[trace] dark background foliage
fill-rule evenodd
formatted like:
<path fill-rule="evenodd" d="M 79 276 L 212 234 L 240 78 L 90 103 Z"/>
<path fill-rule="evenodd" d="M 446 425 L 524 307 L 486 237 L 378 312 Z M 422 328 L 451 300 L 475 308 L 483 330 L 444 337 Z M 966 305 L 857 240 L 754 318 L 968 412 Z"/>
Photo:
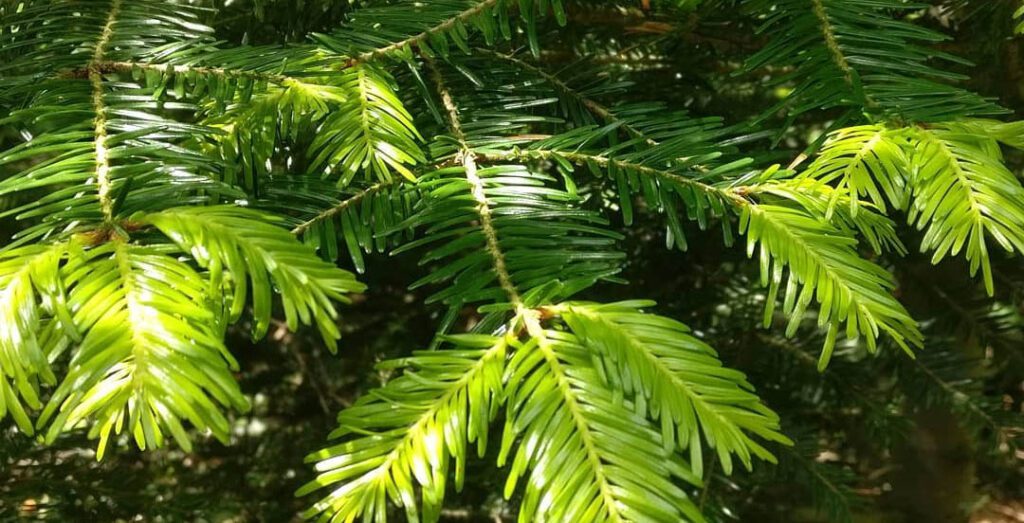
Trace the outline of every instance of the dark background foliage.
<path fill-rule="evenodd" d="M 1014 521 L 1014 501 L 1024 499 L 1024 479 L 1016 446 L 1024 375 L 1024 269 L 1019 258 L 996 259 L 997 296 L 988 301 L 957 258 L 932 267 L 926 256 L 912 255 L 895 265 L 899 282 L 898 297 L 921 323 L 930 342 L 916 361 L 893 349 L 868 358 L 841 347 L 827 373 L 815 369 L 820 334 L 807 328 L 792 340 L 760 328 L 764 293 L 757 284 L 757 267 L 743 262 L 742 250 L 723 248 L 717 231 L 703 232 L 691 223 L 687 253 L 665 249 L 664 219 L 652 214 L 645 224 L 625 229 L 629 286 L 604 285 L 587 296 L 604 301 L 640 297 L 658 300 L 660 313 L 685 321 L 721 352 L 723 361 L 747 373 L 767 404 L 783 416 L 783 429 L 798 442 L 793 448 L 775 448 L 781 465 L 758 464 L 754 472 L 724 476 L 709 466 L 711 477 L 698 499 L 707 512 L 722 521 L 828 521 L 903 522 Z M 408 254 L 368 258 L 367 293 L 343 310 L 344 337 L 339 355 L 329 354 L 313 330 L 290 333 L 281 325 L 257 345 L 249 341 L 245 324 L 229 335 L 228 345 L 240 362 L 239 380 L 255 408 L 234 420 L 231 445 L 200 438 L 191 454 L 175 448 L 144 452 L 125 446 L 98 463 L 85 435 L 68 435 L 47 447 L 0 425 L 0 520 L 81 521 L 289 521 L 308 504 L 292 492 L 311 476 L 303 455 L 321 445 L 339 410 L 386 377 L 373 369 L 375 363 L 430 344 L 441 310 L 420 305 L 427 292 L 406 290 L 418 257 Z M 540 61 L 551 68 L 591 68 L 610 78 L 633 82 L 627 96 L 636 100 L 660 100 L 698 115 L 721 115 L 730 123 L 745 122 L 776 101 L 779 93 L 760 86 L 759 75 L 779 74 L 770 70 L 737 76 L 740 62 L 764 43 L 735 1 L 706 1 L 695 11 L 668 8 L 648 11 L 637 2 L 570 1 L 568 27 L 559 28 L 549 20 Z M 1024 118 L 1024 38 L 1010 38 L 1012 0 L 934 1 L 918 22 L 955 36 L 943 47 L 978 64 L 962 68 L 973 90 L 991 95 Z M 268 43 L 294 41 L 341 24 L 350 5 L 331 0 L 247 0 L 212 6 L 209 21 L 228 42 Z M 449 496 L 445 518 L 451 521 L 512 521 L 516 514 L 500 495 L 502 479 L 478 461 L 462 494 Z M 743 147 L 786 162 L 813 140 L 835 115 L 821 112 L 803 116 L 785 135 L 751 141 Z M 900 233 L 914 253 L 919 235 L 908 227 Z M 469 325 L 477 319 L 468 309 L 458 321 Z M 1024 158 L 1007 159 L 1019 176 Z M 781 121 L 767 120 L 759 129 L 781 128 Z"/>

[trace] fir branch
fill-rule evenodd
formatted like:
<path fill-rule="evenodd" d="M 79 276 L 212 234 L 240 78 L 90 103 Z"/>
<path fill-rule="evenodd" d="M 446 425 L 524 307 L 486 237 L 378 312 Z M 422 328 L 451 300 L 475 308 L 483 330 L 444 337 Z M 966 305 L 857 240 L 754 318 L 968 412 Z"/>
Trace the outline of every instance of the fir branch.
<path fill-rule="evenodd" d="M 89 80 L 92 92 L 91 99 L 95 115 L 94 124 L 94 140 L 95 171 L 97 192 L 104 221 L 109 226 L 113 221 L 113 198 L 111 194 L 112 184 L 110 177 L 110 161 L 107 143 L 107 108 L 103 99 L 104 93 L 103 78 L 100 65 L 104 59 L 106 48 L 114 33 L 114 27 L 121 9 L 122 0 L 112 0 L 108 16 L 99 38 L 96 43 L 92 58 L 87 67 Z"/>
<path fill-rule="evenodd" d="M 516 149 L 501 151 L 488 150 L 477 153 L 478 157 L 486 161 L 506 161 L 549 160 L 559 157 L 578 164 L 592 164 L 605 168 L 609 167 L 634 171 L 675 184 L 687 186 L 711 196 L 717 197 L 741 207 L 750 202 L 743 197 L 748 188 L 744 186 L 737 186 L 729 188 L 722 188 L 666 170 L 654 168 L 646 165 L 610 158 L 597 154 L 593 154 L 533 148 L 525 149 Z"/>
<path fill-rule="evenodd" d="M 488 438 L 487 429 L 501 394 L 501 378 L 509 339 L 499 337 L 463 335 L 450 337 L 455 349 L 421 352 L 402 360 L 384 362 L 386 367 L 404 367 L 405 374 L 362 398 L 339 415 L 339 427 L 332 433 L 331 438 L 347 437 L 346 441 L 309 455 L 306 462 L 317 462 L 318 477 L 300 488 L 296 494 L 301 496 L 331 485 L 336 488 L 304 513 L 306 517 L 321 516 L 321 520 L 352 521 L 362 514 L 366 521 L 382 522 L 387 521 L 385 495 L 404 508 L 409 521 L 418 521 L 420 514 L 414 482 L 421 487 L 423 520 L 437 521 L 445 493 L 450 459 L 456 459 L 455 481 L 457 490 L 462 488 L 469 443 L 477 443 L 482 450 Z"/>
<path fill-rule="evenodd" d="M 0 341 L 0 419 L 10 412 L 18 428 L 30 436 L 35 431 L 19 396 L 29 408 L 41 408 L 37 387 L 38 380 L 52 385 L 57 381 L 47 358 L 59 344 L 72 334 L 76 335 L 67 306 L 63 285 L 58 273 L 58 267 L 67 250 L 67 243 L 38 244 L 0 252 Z M 38 328 L 46 315 L 55 318 L 48 330 Z"/>
<path fill-rule="evenodd" d="M 258 339 L 264 336 L 270 325 L 272 291 L 281 293 L 288 327 L 294 331 L 301 324 L 316 324 L 325 342 L 331 350 L 335 350 L 340 333 L 336 320 L 337 312 L 331 301 L 347 302 L 346 293 L 364 291 L 366 286 L 356 280 L 352 274 L 316 257 L 312 250 L 300 244 L 288 231 L 277 226 L 278 217 L 239 207 L 227 206 L 174 208 L 142 217 L 145 223 L 153 225 L 191 255 L 197 263 L 211 271 L 219 279 L 223 270 L 232 276 L 231 284 L 227 285 L 230 305 L 228 316 L 231 321 L 237 320 L 243 312 L 249 291 L 252 295 L 254 323 L 253 336 Z"/>
<path fill-rule="evenodd" d="M 996 141 L 954 123 L 925 128 L 909 129 L 910 165 L 909 184 L 914 196 L 908 212 L 910 222 L 925 230 L 921 251 L 934 250 L 932 260 L 934 264 L 946 257 L 964 252 L 972 276 L 981 270 L 986 290 L 990 296 L 995 292 L 989 250 L 985 239 L 990 238 L 1009 253 L 1024 251 L 1024 187 L 1016 177 L 1003 163 Z"/>
<path fill-rule="evenodd" d="M 586 342 L 571 332 L 543 328 L 544 311 L 522 311 L 517 320 L 525 329 L 528 339 L 518 345 L 507 366 L 506 381 L 508 418 L 498 460 L 499 467 L 512 458 L 504 495 L 510 497 L 521 476 L 530 471 L 520 509 L 521 517 L 550 521 L 704 521 L 699 512 L 685 491 L 674 484 L 673 479 L 678 478 L 699 486 L 700 478 L 691 473 L 650 421 L 635 411 L 633 403 L 596 384 L 602 375 Z M 646 493 L 639 497 L 629 494 L 635 489 Z M 564 485 L 574 485 L 571 491 L 564 490 Z"/>
<path fill-rule="evenodd" d="M 768 66 L 776 66 L 783 73 L 770 79 L 769 83 L 787 86 L 788 93 L 780 102 L 762 113 L 759 119 L 767 118 L 780 109 L 786 109 L 791 119 L 817 109 L 842 108 L 844 119 L 877 117 L 918 122 L 932 122 L 967 116 L 1006 113 L 990 100 L 948 84 L 964 80 L 965 76 L 936 68 L 932 63 L 939 61 L 964 64 L 965 60 L 927 47 L 946 39 L 945 35 L 914 25 L 908 16 L 896 20 L 893 16 L 919 9 L 920 5 L 894 0 L 874 0 L 870 2 L 850 2 L 831 0 L 775 0 L 752 2 L 763 14 L 764 22 L 759 31 L 771 30 L 772 38 L 766 46 L 749 58 L 744 68 L 746 72 L 753 72 Z"/>
<path fill-rule="evenodd" d="M 713 349 L 694 337 L 688 327 L 675 321 L 643 313 L 638 308 L 654 303 L 638 301 L 615 304 L 567 303 L 542 309 L 560 316 L 578 338 L 608 362 L 605 371 L 619 375 L 609 382 L 621 382 L 627 395 L 649 398 L 650 403 L 640 402 L 651 418 L 661 422 L 663 436 L 667 443 L 689 451 L 693 475 L 699 477 L 703 475 L 702 439 L 717 452 L 725 474 L 733 471 L 732 454 L 736 454 L 748 471 L 752 466 L 752 456 L 774 462 L 775 457 L 750 435 L 785 444 L 791 443 L 779 430 L 779 417 L 763 405 L 742 373 L 722 367 Z"/>
<path fill-rule="evenodd" d="M 845 81 L 850 87 L 854 87 L 853 71 L 844 54 L 836 37 L 834 29 L 822 0 L 810 0 L 812 6 L 812 10 L 819 23 L 821 33 L 832 60 L 842 73 Z"/>
<path fill-rule="evenodd" d="M 329 207 L 310 219 L 304 221 L 291 229 L 291 233 L 297 236 L 301 236 L 310 228 L 318 224 L 332 219 L 350 207 L 359 203 L 366 198 L 384 190 L 401 185 L 404 181 L 404 178 L 392 178 L 392 179 L 375 183 L 372 185 L 343 200 L 334 206 Z"/>
<path fill-rule="evenodd" d="M 754 256 L 755 247 L 759 246 L 762 284 L 769 287 L 764 324 L 769 324 L 777 295 L 782 283 L 784 265 L 790 272 L 784 298 L 784 312 L 789 319 L 786 334 L 793 337 L 812 298 L 822 304 L 818 316 L 818 325 L 828 325 L 827 335 L 819 361 L 819 370 L 824 370 L 831 358 L 841 324 L 846 323 L 846 337 L 852 340 L 864 334 L 870 352 L 877 350 L 877 339 L 883 332 L 912 357 L 912 346 L 923 346 L 923 337 L 907 310 L 889 294 L 895 286 L 894 277 L 882 268 L 860 257 L 853 248 L 857 241 L 849 234 L 845 234 L 830 223 L 821 221 L 801 210 L 770 204 L 750 204 L 743 209 L 740 219 L 740 230 L 746 234 L 748 256 Z"/>
<path fill-rule="evenodd" d="M 536 348 L 540 351 L 554 379 L 582 445 L 598 486 L 601 498 L 606 509 L 610 521 L 623 523 L 627 519 L 620 513 L 618 501 L 613 493 L 613 488 L 606 475 L 602 461 L 602 454 L 596 447 L 593 435 L 584 414 L 584 410 L 577 399 L 568 374 L 553 349 L 545 331 L 541 326 L 536 313 L 529 311 L 522 315 L 523 321 L 530 336 L 537 344 Z"/>
<path fill-rule="evenodd" d="M 486 249 L 492 260 L 494 269 L 500 285 L 512 304 L 518 309 L 523 303 L 508 271 L 505 256 L 500 246 L 491 211 L 491 205 L 484 191 L 483 183 L 477 174 L 476 155 L 469 145 L 463 132 L 458 109 L 445 83 L 441 72 L 434 60 L 424 55 L 424 60 L 430 70 L 436 89 L 446 113 L 448 124 L 461 149 L 456 157 L 456 162 L 465 168 L 465 176 L 471 185 L 473 199 L 477 202 L 476 211 L 479 216 L 481 229 L 486 241 Z"/>
<path fill-rule="evenodd" d="M 97 459 L 103 456 L 111 435 L 128 431 L 141 449 L 162 447 L 167 432 L 187 451 L 192 448 L 181 421 L 188 420 L 199 429 L 209 429 L 220 441 L 228 441 L 229 424 L 219 407 L 231 407 L 244 412 L 249 405 L 231 374 L 238 366 L 224 345 L 217 315 L 205 306 L 209 284 L 192 267 L 156 248 L 132 244 L 120 238 L 88 250 L 79 245 L 69 247 L 69 260 L 62 270 L 62 279 L 68 287 L 69 310 L 73 311 L 74 327 L 83 332 L 81 343 L 69 362 L 66 377 L 54 391 L 36 423 L 38 427 L 49 424 L 45 440 L 52 443 L 63 431 L 85 422 L 91 425 L 90 436 L 99 438 Z"/>
<path fill-rule="evenodd" d="M 148 62 L 136 61 L 118 61 L 100 60 L 92 64 L 91 68 L 103 74 L 116 73 L 130 73 L 135 70 L 152 71 L 164 74 L 193 74 L 203 76 L 213 76 L 224 78 L 257 80 L 283 86 L 293 82 L 308 83 L 293 76 L 236 68 Z M 90 67 L 84 70 L 78 69 L 62 72 L 58 77 L 77 78 L 84 73 L 89 74 Z"/>
<path fill-rule="evenodd" d="M 475 51 L 481 55 L 497 58 L 511 63 L 524 70 L 537 75 L 554 87 L 564 95 L 573 99 L 593 114 L 608 123 L 616 123 L 631 136 L 643 140 L 648 146 L 657 146 L 659 142 L 647 136 L 645 132 L 633 125 L 621 119 L 608 107 L 586 96 L 566 83 L 555 75 L 550 73 L 543 69 L 514 56 L 484 48 L 479 48 Z"/>
<path fill-rule="evenodd" d="M 457 25 L 469 20 L 478 15 L 497 5 L 500 0 L 483 0 L 467 10 L 463 11 L 420 33 L 405 39 L 371 51 L 367 51 L 357 55 L 346 62 L 345 67 L 352 67 L 364 63 L 371 62 L 403 50 L 415 48 L 421 43 L 430 39 L 433 35 L 447 32 Z"/>

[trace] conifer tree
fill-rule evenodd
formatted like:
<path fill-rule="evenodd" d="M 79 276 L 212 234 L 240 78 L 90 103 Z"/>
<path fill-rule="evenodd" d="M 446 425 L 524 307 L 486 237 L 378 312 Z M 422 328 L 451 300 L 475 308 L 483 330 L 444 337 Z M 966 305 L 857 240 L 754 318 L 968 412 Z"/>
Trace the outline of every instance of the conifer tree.
<path fill-rule="evenodd" d="M 344 353 L 347 312 L 359 309 L 382 254 L 416 259 L 418 268 L 400 276 L 418 301 L 404 306 L 433 312 L 433 339 L 375 365 L 382 378 L 341 411 L 322 448 L 309 448 L 307 483 L 295 486 L 307 518 L 328 522 L 438 521 L 473 479 L 467 470 L 482 461 L 502 477 L 502 492 L 520 521 L 719 521 L 743 505 L 713 486 L 723 478 L 752 493 L 779 476 L 804 484 L 830 520 L 844 520 L 855 510 L 857 471 L 818 460 L 821 442 L 835 443 L 822 417 L 849 408 L 870 421 L 879 450 L 901 434 L 899 413 L 943 405 L 974 432 L 994 468 L 1004 466 L 1020 424 L 1016 396 L 1001 396 L 1019 377 L 1021 255 L 1024 250 L 1024 187 L 1020 181 L 1024 126 L 1009 104 L 968 88 L 970 65 L 931 20 L 936 12 L 959 23 L 1006 29 L 998 38 L 1016 49 L 1024 8 L 1012 2 L 870 0 L 670 0 L 612 5 L 581 0 L 503 0 L 186 2 L 157 0 L 5 0 L 0 6 L 0 211 L 9 231 L 0 254 L 0 421 L 44 446 L 79 431 L 95 441 L 95 456 L 176 446 L 186 452 L 210 436 L 230 445 L 233 421 L 252 407 L 235 376 L 245 371 L 229 338 L 241 328 L 258 341 L 279 324 L 294 332 L 315 328 L 320 345 Z M 735 329 L 763 365 L 735 359 L 728 327 L 678 315 L 668 292 L 630 281 L 650 243 L 665 243 L 675 261 L 731 249 L 730 270 L 706 304 L 732 303 Z M 671 58 L 678 53 L 701 55 L 693 63 L 733 68 L 715 80 L 758 90 L 750 108 L 716 117 Z M 970 322 L 978 354 L 961 350 L 948 311 Z M 935 278 L 952 278 L 948 261 L 964 273 L 965 302 Z M 586 20 L 601 13 L 640 20 L 625 31 Z M 676 82 L 644 83 L 663 57 Z"/>

